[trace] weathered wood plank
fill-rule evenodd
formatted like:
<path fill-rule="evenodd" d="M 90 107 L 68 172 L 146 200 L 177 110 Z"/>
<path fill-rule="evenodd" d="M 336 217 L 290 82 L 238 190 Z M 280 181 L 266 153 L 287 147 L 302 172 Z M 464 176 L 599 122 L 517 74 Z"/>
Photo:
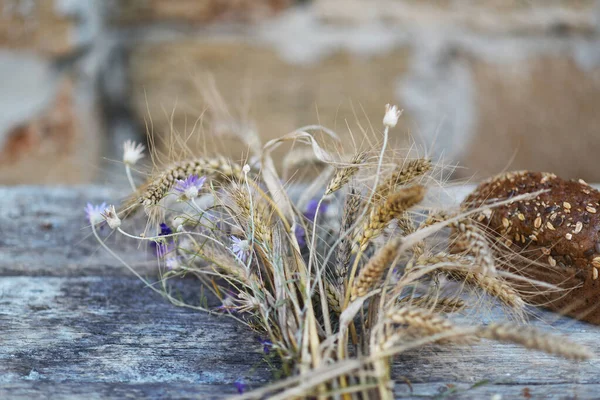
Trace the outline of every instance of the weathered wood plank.
<path fill-rule="evenodd" d="M 163 384 L 185 384 L 201 392 L 235 392 L 234 381 L 241 377 L 252 386 L 263 385 L 273 375 L 263 361 L 262 347 L 256 337 L 242 325 L 230 318 L 216 316 L 174 306 L 134 278 L 88 277 L 81 278 L 3 277 L 0 281 L 0 392 L 10 390 L 12 384 L 28 382 L 67 382 L 85 385 L 93 383 Z M 193 302 L 198 293 L 198 281 L 184 280 L 177 287 L 186 300 Z M 166 390 L 155 385 L 156 390 Z"/>
<path fill-rule="evenodd" d="M 47 188 L 22 186 L 12 188 L 0 187 L 0 276 L 26 275 L 78 276 L 85 275 L 108 276 L 114 275 L 131 276 L 129 272 L 102 249 L 91 235 L 91 229 L 86 220 L 84 209 L 87 202 L 98 204 L 104 202 L 117 204 L 126 194 L 105 187 L 89 186 L 66 188 Z M 149 272 L 155 270 L 156 266 L 150 255 L 138 250 L 138 243 L 123 240 L 112 234 L 108 239 L 111 247 L 128 262 L 142 272 Z M 109 236 L 108 228 L 102 233 L 104 237 Z"/>
<path fill-rule="evenodd" d="M 600 385 L 596 384 L 548 384 L 540 385 L 530 384 L 524 385 L 516 384 L 497 384 L 481 382 L 476 386 L 460 382 L 447 381 L 443 383 L 412 384 L 412 391 L 407 385 L 397 384 L 395 390 L 395 397 L 399 399 L 420 399 L 427 398 L 431 399 L 464 400 L 500 399 L 504 400 L 519 399 L 517 400 L 540 399 L 598 399 L 600 392 Z"/>
<path fill-rule="evenodd" d="M 22 187 L 0 189 L 0 398 L 125 398 L 208 398 L 235 393 L 234 381 L 242 377 L 253 387 L 264 385 L 273 376 L 263 360 L 262 348 L 254 334 L 235 320 L 176 307 L 147 288 L 100 248 L 87 232 L 83 208 L 87 202 L 114 202 L 123 197 L 121 193 L 101 187 L 61 188 L 48 189 Z M 416 398 L 441 396 L 478 399 L 501 393 L 505 398 L 523 398 L 526 387 L 534 398 L 593 398 L 600 392 L 599 359 L 575 363 L 510 345 L 485 342 L 472 346 L 430 347 L 405 354 L 394 362 L 394 376 L 399 378 L 395 391 L 398 398 Z M 588 346 L 600 355 L 599 327 L 561 318 L 550 326 L 542 321 L 554 321 L 558 317 L 546 312 L 538 312 L 542 320 L 534 319 L 534 324 Z M 150 275 L 155 270 L 152 254 L 139 250 L 134 243 L 110 238 L 112 247 L 143 272 Z M 178 290 L 189 302 L 199 298 L 197 281 L 185 280 L 178 283 Z M 450 193 L 459 199 L 465 191 L 459 187 Z M 413 392 L 399 377 L 405 377 L 412 383 Z M 483 381 L 489 383 L 466 391 L 472 385 Z"/>
<path fill-rule="evenodd" d="M 177 390 L 205 393 L 235 392 L 233 382 L 240 377 L 255 386 L 265 384 L 272 376 L 262 357 L 262 349 L 256 337 L 242 325 L 228 318 L 175 307 L 133 278 L 97 277 L 62 278 L 52 277 L 2 277 L 0 281 L 0 328 L 2 335 L 0 342 L 0 392 L 17 396 L 28 382 L 60 383 L 66 381 L 89 385 L 106 384 L 90 391 L 103 396 L 111 391 L 109 384 L 131 384 L 131 394 L 155 397 L 150 388 L 141 389 L 139 385 L 146 384 L 159 390 L 157 383 L 175 385 L 172 392 L 162 387 L 164 396 L 175 396 Z M 484 387 L 465 394 L 498 392 L 504 394 L 514 393 L 514 388 L 535 387 L 538 394 L 573 393 L 582 385 L 600 385 L 596 372 L 600 367 L 600 359 L 579 363 L 570 362 L 540 353 L 527 351 L 515 346 L 487 342 L 471 346 L 431 347 L 408 353 L 398 358 L 394 365 L 394 376 L 408 378 L 417 389 L 413 394 L 398 380 L 397 395 L 401 397 L 425 394 L 439 394 L 437 390 L 451 383 L 461 390 L 485 379 L 490 382 Z M 568 332 L 571 339 L 587 345 L 600 353 L 597 341 L 599 328 L 566 320 L 554 328 L 558 332 Z M 187 301 L 194 301 L 198 288 L 197 282 L 184 279 L 177 288 Z M 60 392 L 66 388 L 54 385 L 48 388 Z M 127 386 L 121 385 L 114 395 L 127 390 Z M 25 391 L 26 397 L 36 393 Z"/>

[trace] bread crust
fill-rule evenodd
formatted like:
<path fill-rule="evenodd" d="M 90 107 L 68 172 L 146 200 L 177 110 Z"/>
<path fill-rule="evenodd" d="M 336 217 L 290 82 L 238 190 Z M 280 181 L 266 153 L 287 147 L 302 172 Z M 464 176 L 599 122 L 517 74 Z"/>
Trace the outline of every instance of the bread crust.
<path fill-rule="evenodd" d="M 529 277 L 559 286 L 565 289 L 535 296 L 531 299 L 534 303 L 547 305 L 551 309 L 595 323 L 600 323 L 600 282 L 598 278 L 600 267 L 600 193 L 583 181 L 564 180 L 550 173 L 522 171 L 501 174 L 481 183 L 463 202 L 464 209 L 473 209 L 524 194 L 546 190 L 534 198 L 517 201 L 493 208 L 474 216 L 479 222 L 488 226 L 490 232 L 505 246 L 536 263 L 513 265 L 516 271 Z"/>

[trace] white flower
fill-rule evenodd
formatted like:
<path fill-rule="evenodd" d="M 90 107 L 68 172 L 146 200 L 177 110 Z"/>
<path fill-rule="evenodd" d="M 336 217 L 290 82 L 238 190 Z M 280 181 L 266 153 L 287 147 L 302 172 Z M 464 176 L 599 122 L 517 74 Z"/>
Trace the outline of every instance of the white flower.
<path fill-rule="evenodd" d="M 386 111 L 385 115 L 383 119 L 383 124 L 387 127 L 392 128 L 396 126 L 399 118 L 402 113 L 403 110 L 399 110 L 396 105 L 389 106 L 391 105 L 387 103 L 386 107 Z"/>
<path fill-rule="evenodd" d="M 183 227 L 187 221 L 187 220 L 185 217 L 181 216 L 175 216 L 177 217 L 173 218 L 172 224 L 177 232 L 181 232 L 183 229 Z"/>
<path fill-rule="evenodd" d="M 243 240 L 238 238 L 232 235 L 231 238 L 232 242 L 231 249 L 238 259 L 244 263 L 245 263 L 249 254 L 250 250 L 250 244 L 248 240 Z"/>
<path fill-rule="evenodd" d="M 242 171 L 243 169 L 244 174 L 248 174 L 250 172 L 250 168 L 251 169 L 249 164 L 246 164 L 244 165 Z"/>
<path fill-rule="evenodd" d="M 123 145 L 123 162 L 127 165 L 133 165 L 137 163 L 140 159 L 144 157 L 143 151 L 144 153 L 145 146 L 130 140 L 127 140 Z"/>
<path fill-rule="evenodd" d="M 197 198 L 201 189 L 206 179 L 205 177 L 199 177 L 196 175 L 190 175 L 184 180 L 177 180 L 174 189 L 177 192 L 179 192 L 179 201 L 187 201 Z"/>
<path fill-rule="evenodd" d="M 114 205 L 112 205 L 107 208 L 104 211 L 101 215 L 108 224 L 111 229 L 116 229 L 120 227 L 121 225 L 121 221 L 116 212 Z"/>
<path fill-rule="evenodd" d="M 106 203 L 103 203 L 99 205 L 94 205 L 90 203 L 87 203 L 85 210 L 87 218 L 91 225 L 95 225 L 100 223 L 104 221 L 104 219 L 102 215 L 102 211 L 106 208 Z"/>

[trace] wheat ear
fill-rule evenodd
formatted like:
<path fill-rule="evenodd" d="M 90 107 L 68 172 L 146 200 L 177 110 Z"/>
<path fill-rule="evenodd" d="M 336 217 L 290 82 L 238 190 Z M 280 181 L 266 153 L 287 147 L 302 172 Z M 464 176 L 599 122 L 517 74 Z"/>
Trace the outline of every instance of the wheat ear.
<path fill-rule="evenodd" d="M 417 329 L 428 335 L 432 335 L 449 331 L 455 328 L 453 324 L 445 318 L 440 315 L 429 310 L 412 306 L 405 306 L 387 313 L 387 318 L 392 322 L 396 324 L 406 325 L 406 326 Z"/>
<path fill-rule="evenodd" d="M 243 175 L 241 166 L 228 160 L 221 156 L 211 158 L 207 158 L 201 157 L 175 163 L 165 168 L 161 173 L 154 177 L 149 179 L 144 185 L 125 202 L 124 211 L 128 213 L 143 205 L 148 215 L 152 217 L 157 215 L 156 207 L 167 195 L 175 184 L 177 180 L 182 180 L 191 175 L 204 176 L 209 176 L 214 180 L 229 180 L 240 181 L 243 179 Z"/>
<path fill-rule="evenodd" d="M 493 324 L 482 328 L 479 332 L 480 337 L 498 341 L 515 343 L 523 346 L 529 349 L 533 349 L 575 360 L 584 360 L 590 358 L 591 354 L 587 348 L 571 342 L 561 337 L 557 337 L 544 334 L 530 327 L 520 326 L 509 324 Z"/>
<path fill-rule="evenodd" d="M 475 263 L 480 271 L 477 271 L 485 275 L 494 274 L 496 270 L 493 254 L 485 234 L 470 221 L 472 220 L 464 220 L 451 225 L 458 230 L 459 236 L 459 241 L 464 241 L 466 248 L 466 252 L 475 258 Z"/>
<path fill-rule="evenodd" d="M 417 185 L 405 188 L 391 195 L 384 201 L 379 202 L 373 207 L 367 220 L 358 234 L 356 239 L 357 245 L 354 250 L 358 250 L 365 251 L 370 241 L 379 235 L 388 224 L 394 219 L 403 216 L 404 212 L 413 206 L 419 203 L 423 200 L 425 193 L 425 188 L 421 185 Z"/>
<path fill-rule="evenodd" d="M 388 267 L 398 255 L 400 246 L 402 242 L 402 238 L 394 238 L 375 253 L 361 270 L 351 289 L 351 301 L 358 297 L 366 295 L 381 279 Z"/>
<path fill-rule="evenodd" d="M 335 269 L 336 277 L 336 285 L 338 289 L 343 290 L 343 286 L 348 274 L 351 259 L 352 243 L 349 233 L 359 214 L 361 205 L 361 200 L 359 194 L 352 188 L 346 196 L 343 212 L 342 223 L 340 231 L 341 240 L 337 248 L 336 255 L 336 265 Z"/>
<path fill-rule="evenodd" d="M 398 304 L 408 304 L 415 307 L 430 309 L 435 312 L 442 313 L 449 313 L 461 311 L 466 307 L 466 303 L 459 298 L 453 297 L 445 297 L 437 298 L 434 296 L 422 296 L 418 297 L 406 297 L 398 301 Z"/>
<path fill-rule="evenodd" d="M 404 185 L 425 174 L 430 170 L 432 165 L 431 160 L 423 158 L 421 158 L 414 160 L 409 160 L 406 164 L 398 166 L 385 180 L 385 181 L 378 185 L 374 193 L 374 200 L 380 200 L 386 197 L 391 193 L 394 192 L 397 187 Z"/>
<path fill-rule="evenodd" d="M 440 269 L 456 280 L 463 281 L 467 284 L 478 288 L 490 295 L 496 298 L 506 305 L 516 310 L 523 310 L 525 303 L 516 290 L 500 277 L 487 275 L 472 271 L 472 264 L 461 256 L 457 255 L 452 255 L 441 252 L 433 256 L 428 257 L 422 256 L 417 261 L 417 265 L 433 265 L 445 263 L 449 263 L 465 267 L 464 269 L 452 269 L 441 267 Z"/>
<path fill-rule="evenodd" d="M 355 155 L 350 163 L 351 165 L 346 167 L 337 168 L 332 178 L 326 188 L 324 195 L 326 196 L 331 194 L 339 190 L 350 181 L 350 180 L 359 170 L 359 165 L 365 162 L 366 157 L 366 153 L 362 152 Z"/>

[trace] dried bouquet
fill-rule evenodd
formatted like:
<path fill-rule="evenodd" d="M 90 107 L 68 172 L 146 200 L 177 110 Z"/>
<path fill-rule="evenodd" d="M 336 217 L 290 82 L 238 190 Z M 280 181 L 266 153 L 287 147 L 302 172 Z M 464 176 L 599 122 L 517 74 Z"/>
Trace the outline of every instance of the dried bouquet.
<path fill-rule="evenodd" d="M 541 333 L 525 325 L 527 296 L 533 294 L 520 289 L 525 279 L 509 267 L 512 259 L 482 227 L 480 216 L 489 214 L 500 202 L 473 209 L 437 206 L 430 192 L 443 189 L 443 171 L 428 159 L 388 148 L 389 130 L 396 126 L 401 113 L 395 106 L 387 106 L 382 128 L 377 145 L 344 154 L 337 134 L 321 126 L 307 126 L 263 145 L 251 129 L 233 129 L 252 151 L 248 161 L 240 164 L 226 158 L 187 155 L 163 164 L 153 154 L 154 168 L 141 186 L 136 186 L 130 170 L 143 156 L 144 146 L 126 142 L 123 161 L 134 193 L 120 206 L 88 206 L 87 212 L 94 234 L 101 244 L 142 280 L 140 274 L 112 251 L 97 232 L 99 224 L 106 224 L 125 240 L 145 242 L 155 247 L 161 276 L 158 282 L 145 281 L 150 289 L 157 291 L 177 305 L 226 314 L 260 334 L 275 356 L 283 378 L 269 386 L 242 394 L 246 398 L 393 398 L 392 358 L 405 351 L 434 343 L 465 345 L 483 339 L 511 342 L 571 359 L 587 359 L 588 350 L 562 338 Z M 309 146 L 300 157 L 286 157 L 286 170 L 310 167 L 318 173 L 310 185 L 284 184 L 271 155 L 272 150 L 287 142 Z M 169 282 L 184 276 L 192 276 L 219 300 L 219 306 L 210 310 L 206 304 L 187 304 L 171 293 Z M 481 318 L 485 308 L 500 306 L 505 312 L 503 321 L 483 324 Z M 142 216 L 146 219 L 144 234 L 134 234 L 126 225 Z M 336 151 L 329 150 L 318 137 L 325 137 Z M 538 290 L 552 290 L 541 282 Z M 532 195 L 526 194 L 510 199 L 514 201 Z"/>

